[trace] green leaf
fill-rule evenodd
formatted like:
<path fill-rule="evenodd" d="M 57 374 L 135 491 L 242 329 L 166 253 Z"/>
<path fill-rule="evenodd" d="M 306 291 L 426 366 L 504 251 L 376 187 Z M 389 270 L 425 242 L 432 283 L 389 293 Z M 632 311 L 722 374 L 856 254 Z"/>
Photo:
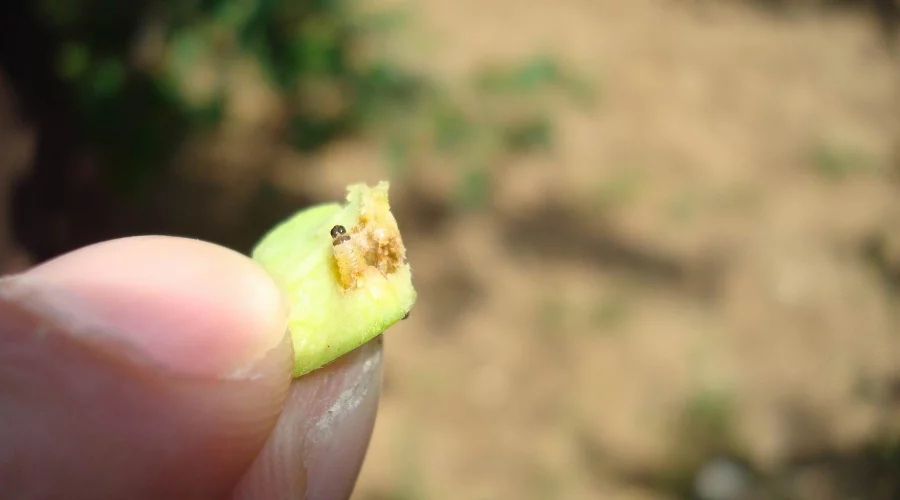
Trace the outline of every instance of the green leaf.
<path fill-rule="evenodd" d="M 81 43 L 75 42 L 67 42 L 61 49 L 60 55 L 58 60 L 57 69 L 59 73 L 64 79 L 71 80 L 75 80 L 84 76 L 90 65 L 90 52 L 87 46 Z"/>

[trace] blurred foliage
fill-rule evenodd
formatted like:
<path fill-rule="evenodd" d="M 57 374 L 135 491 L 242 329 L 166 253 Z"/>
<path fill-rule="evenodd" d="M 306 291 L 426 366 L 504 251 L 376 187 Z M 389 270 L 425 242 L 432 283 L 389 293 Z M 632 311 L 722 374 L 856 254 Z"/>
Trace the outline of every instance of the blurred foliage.
<path fill-rule="evenodd" d="M 856 173 L 878 170 L 871 156 L 859 148 L 853 146 L 832 141 L 823 141 L 816 143 L 812 151 L 812 162 L 817 172 L 826 179 L 836 181 L 843 180 Z"/>
<path fill-rule="evenodd" d="M 276 89 L 289 115 L 284 140 L 303 153 L 310 153 L 338 137 L 367 133 L 384 145 L 386 158 L 398 177 L 435 153 L 460 167 L 457 202 L 464 207 L 480 207 L 488 198 L 490 182 L 489 168 L 509 155 L 553 146 L 553 128 L 545 95 L 556 88 L 583 102 L 592 102 L 592 87 L 564 71 L 553 57 L 541 56 L 520 64 L 499 65 L 475 75 L 464 97 L 455 95 L 424 75 L 371 50 L 373 40 L 395 31 L 406 21 L 405 10 L 365 13 L 345 0 L 153 0 L 118 2 L 111 0 L 40 0 L 39 7 L 47 24 L 62 41 L 56 70 L 70 85 L 77 102 L 84 137 L 113 187 L 135 195 L 171 164 L 180 145 L 193 134 L 218 124 L 228 106 L 227 73 L 230 66 L 249 56 L 260 64 L 272 88 Z M 206 67 L 206 78 L 196 76 Z"/>

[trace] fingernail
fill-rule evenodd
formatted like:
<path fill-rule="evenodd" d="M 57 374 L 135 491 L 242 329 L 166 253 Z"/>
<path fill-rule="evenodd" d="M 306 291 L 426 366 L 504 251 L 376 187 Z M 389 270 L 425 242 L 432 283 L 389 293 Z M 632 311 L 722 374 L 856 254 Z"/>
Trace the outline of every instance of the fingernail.
<path fill-rule="evenodd" d="M 251 500 L 266 498 L 303 498 L 310 500 L 347 499 L 351 494 L 360 471 L 373 430 L 381 388 L 382 358 L 381 336 L 334 362 L 299 379 L 295 380 L 278 423 L 264 449 L 238 487 L 234 499 Z"/>
<path fill-rule="evenodd" d="M 310 500 L 319 500 L 349 498 L 357 479 L 370 441 L 376 415 L 381 384 L 381 336 L 374 341 L 364 346 L 355 353 L 358 358 L 345 373 L 343 379 L 334 380 L 336 397 L 322 398 L 327 407 L 308 430 L 305 441 L 306 445 L 305 455 L 308 480 L 305 497 Z"/>
<path fill-rule="evenodd" d="M 280 291 L 268 275 L 247 257 L 219 246 L 195 240 L 166 237 L 138 237 L 110 241 L 73 252 L 19 275 L 0 280 L 0 298 L 15 302 L 59 326 L 62 331 L 104 347 L 121 348 L 120 354 L 132 354 L 160 365 L 173 372 L 204 377 L 251 377 L 254 364 L 283 341 L 287 324 L 287 305 Z"/>

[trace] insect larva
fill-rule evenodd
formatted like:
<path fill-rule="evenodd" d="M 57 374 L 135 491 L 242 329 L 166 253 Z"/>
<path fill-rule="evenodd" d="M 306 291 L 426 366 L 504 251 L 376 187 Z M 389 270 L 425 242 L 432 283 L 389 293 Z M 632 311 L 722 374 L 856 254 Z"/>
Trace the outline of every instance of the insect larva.
<path fill-rule="evenodd" d="M 337 225 L 331 229 L 330 234 L 332 238 L 333 251 L 339 274 L 341 283 L 345 290 L 355 287 L 358 279 L 365 275 L 365 271 L 368 266 L 362 251 L 346 230 L 345 226 Z"/>

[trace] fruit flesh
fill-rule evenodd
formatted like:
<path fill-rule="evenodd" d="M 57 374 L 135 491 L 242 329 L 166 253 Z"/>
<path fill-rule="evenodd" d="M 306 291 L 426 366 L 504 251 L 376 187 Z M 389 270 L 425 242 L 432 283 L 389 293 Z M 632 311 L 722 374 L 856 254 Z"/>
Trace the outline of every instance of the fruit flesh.
<path fill-rule="evenodd" d="M 299 377 L 328 363 L 372 339 L 408 314 L 416 299 L 406 252 L 396 221 L 390 211 L 387 181 L 372 187 L 361 184 L 348 186 L 347 204 L 343 206 L 336 203 L 317 205 L 301 211 L 272 230 L 254 249 L 251 257 L 264 267 L 287 293 L 291 308 L 289 323 L 295 354 L 294 376 Z M 333 239 L 331 230 L 341 225 L 350 238 Z"/>

